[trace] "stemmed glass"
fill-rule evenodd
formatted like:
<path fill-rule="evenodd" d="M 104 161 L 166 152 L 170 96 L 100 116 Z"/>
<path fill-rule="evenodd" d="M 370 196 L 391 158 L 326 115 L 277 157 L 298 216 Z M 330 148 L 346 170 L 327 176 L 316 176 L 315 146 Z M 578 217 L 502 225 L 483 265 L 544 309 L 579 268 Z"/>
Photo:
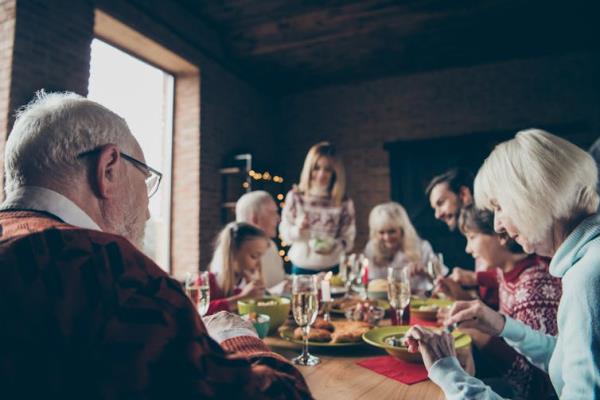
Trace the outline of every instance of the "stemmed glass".
<path fill-rule="evenodd" d="M 191 300 L 194 305 L 201 316 L 204 316 L 207 312 L 209 307 L 210 301 L 209 273 L 205 271 L 198 273 L 195 272 L 186 274 L 185 285 L 185 290 L 187 295 Z"/>
<path fill-rule="evenodd" d="M 398 323 L 401 323 L 405 308 L 409 305 L 411 296 L 409 268 L 403 267 L 388 267 L 388 299 L 391 307 L 395 310 Z"/>
<path fill-rule="evenodd" d="M 313 366 L 320 362 L 319 358 L 308 353 L 308 336 L 310 331 L 310 327 L 316 320 L 319 308 L 318 301 L 318 281 L 316 275 L 294 275 L 292 285 L 292 309 L 294 318 L 298 326 L 302 328 L 303 340 L 303 350 L 301 355 L 291 360 L 294 364 L 306 366 Z"/>

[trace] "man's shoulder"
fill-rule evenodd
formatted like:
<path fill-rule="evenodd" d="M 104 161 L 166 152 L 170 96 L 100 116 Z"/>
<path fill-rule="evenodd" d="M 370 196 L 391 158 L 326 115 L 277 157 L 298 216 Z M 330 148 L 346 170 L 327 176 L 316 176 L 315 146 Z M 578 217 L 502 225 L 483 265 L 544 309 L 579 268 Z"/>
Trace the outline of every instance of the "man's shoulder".
<path fill-rule="evenodd" d="M 141 269 L 147 274 L 155 276 L 168 276 L 158 266 L 127 239 L 119 235 L 64 225 L 30 233 L 6 238 L 0 244 L 0 260 L 8 258 L 28 259 L 34 256 L 36 264 L 77 262 L 79 264 L 90 262 L 97 266 L 105 265 L 122 272 L 128 269 Z"/>

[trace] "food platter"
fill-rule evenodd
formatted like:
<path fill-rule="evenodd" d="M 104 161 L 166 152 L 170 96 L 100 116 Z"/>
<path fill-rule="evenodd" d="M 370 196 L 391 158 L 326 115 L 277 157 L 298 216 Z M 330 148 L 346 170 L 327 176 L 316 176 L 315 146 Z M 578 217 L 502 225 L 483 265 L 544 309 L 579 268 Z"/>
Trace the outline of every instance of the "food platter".
<path fill-rule="evenodd" d="M 335 320 L 330 323 L 325 323 L 330 326 L 333 331 L 327 331 L 322 329 L 318 329 L 319 331 L 329 335 L 330 339 L 329 341 L 308 341 L 310 346 L 323 347 L 351 347 L 363 345 L 362 335 L 364 332 L 370 330 L 372 327 L 366 323 L 353 321 L 339 320 Z M 293 343 L 301 345 L 305 342 L 293 332 L 297 329 L 301 329 L 293 325 L 289 325 L 287 326 L 282 326 L 279 330 L 280 337 Z M 349 340 L 336 342 L 335 339 L 336 333 L 344 331 L 345 339 L 339 339 L 342 340 Z M 351 339 L 347 338 L 351 335 Z M 322 320 L 321 325 L 324 323 Z"/>

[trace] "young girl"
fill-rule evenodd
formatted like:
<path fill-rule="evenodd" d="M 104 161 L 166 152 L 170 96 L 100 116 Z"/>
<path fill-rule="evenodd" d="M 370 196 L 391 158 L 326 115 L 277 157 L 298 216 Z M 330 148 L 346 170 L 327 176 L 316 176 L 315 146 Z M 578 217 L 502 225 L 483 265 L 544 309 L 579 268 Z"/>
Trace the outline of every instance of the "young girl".
<path fill-rule="evenodd" d="M 387 267 L 409 267 L 413 273 L 411 280 L 412 289 L 418 291 L 431 289 L 431 282 L 422 276 L 418 271 L 425 271 L 427 262 L 436 257 L 429 242 L 420 238 L 413 226 L 404 208 L 396 202 L 389 202 L 375 206 L 369 216 L 370 239 L 365 248 L 364 252 L 369 261 L 369 279 L 387 279 Z M 441 273 L 445 275 L 447 271 L 446 267 L 442 265 Z"/>
<path fill-rule="evenodd" d="M 332 145 L 326 141 L 313 146 L 308 153 L 302 171 L 299 185 L 295 187 L 287 194 L 279 228 L 282 239 L 292 245 L 288 254 L 292 262 L 292 274 L 311 274 L 331 270 L 337 274 L 340 253 L 351 250 L 355 237 L 355 212 L 352 200 L 345 196 L 345 172 L 341 161 Z"/>
<path fill-rule="evenodd" d="M 501 313 L 521 321 L 535 329 L 553 335 L 557 334 L 556 314 L 561 295 L 561 281 L 551 276 L 548 270 L 548 259 L 533 254 L 528 256 L 517 243 L 496 233 L 493 226 L 493 212 L 485 210 L 479 210 L 471 205 L 462 209 L 459 219 L 459 227 L 467 239 L 466 251 L 474 257 L 478 267 L 496 270 L 499 287 L 499 305 Z M 498 393 L 510 387 L 510 391 L 502 393 L 505 397 L 516 398 L 545 398 L 550 387 L 547 375 L 536 368 L 498 337 L 491 337 L 474 330 L 469 330 L 481 357 L 478 361 L 478 375 L 483 378 L 488 377 L 488 382 Z M 452 297 L 457 297 L 457 283 L 450 277 L 440 280 L 439 287 Z M 448 291 L 448 286 L 455 288 Z M 490 374 L 495 379 L 489 379 Z"/>
<path fill-rule="evenodd" d="M 220 311 L 231 311 L 236 309 L 237 301 L 246 298 L 256 298 L 264 296 L 264 285 L 260 276 L 261 264 L 261 259 L 267 250 L 270 243 L 269 239 L 263 231 L 247 223 L 233 223 L 227 225 L 218 236 L 216 247 L 210 266 L 209 282 L 210 288 L 210 304 L 207 315 Z"/>

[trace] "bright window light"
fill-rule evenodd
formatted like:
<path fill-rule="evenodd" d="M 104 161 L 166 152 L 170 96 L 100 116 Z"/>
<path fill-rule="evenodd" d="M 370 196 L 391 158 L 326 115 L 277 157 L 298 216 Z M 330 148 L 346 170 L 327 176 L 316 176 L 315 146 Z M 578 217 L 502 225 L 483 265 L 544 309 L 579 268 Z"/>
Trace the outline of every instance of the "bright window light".
<path fill-rule="evenodd" d="M 170 244 L 171 171 L 174 80 L 173 76 L 98 39 L 94 39 L 91 46 L 91 57 L 89 91 L 88 97 L 112 110 L 124 118 L 133 134 L 141 145 L 147 164 L 163 173 L 163 178 L 159 190 L 150 200 L 150 209 L 151 219 L 147 222 L 143 251 L 165 270 L 169 272 Z"/>

